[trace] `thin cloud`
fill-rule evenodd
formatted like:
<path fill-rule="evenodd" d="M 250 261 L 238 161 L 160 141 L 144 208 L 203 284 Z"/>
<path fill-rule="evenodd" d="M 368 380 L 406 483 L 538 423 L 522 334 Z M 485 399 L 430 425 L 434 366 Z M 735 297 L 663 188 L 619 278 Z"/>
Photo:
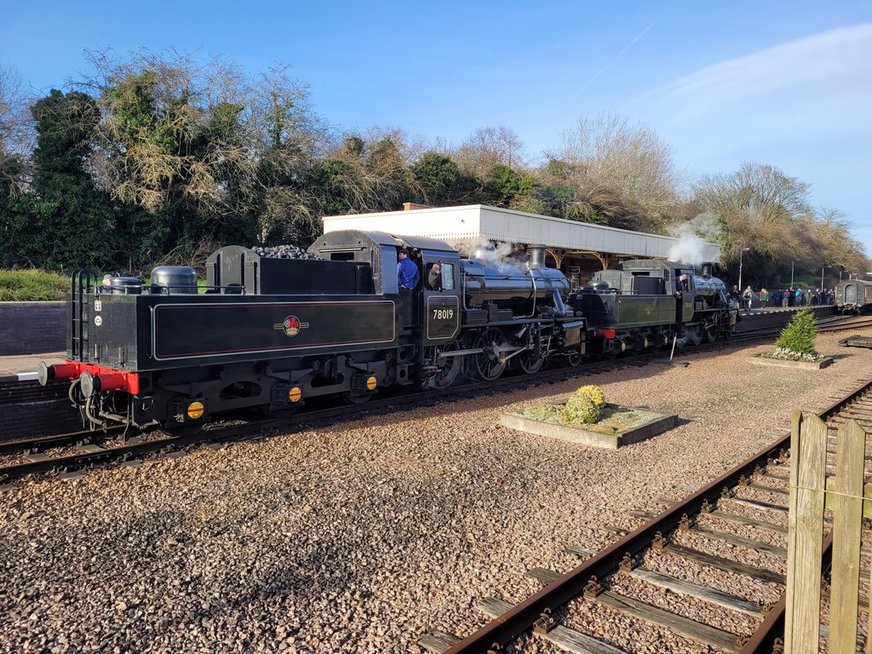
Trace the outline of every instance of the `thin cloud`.
<path fill-rule="evenodd" d="M 648 99 L 659 99 L 671 105 L 680 107 L 678 117 L 685 119 L 723 110 L 727 106 L 742 105 L 760 97 L 793 96 L 799 97 L 798 92 L 810 93 L 835 84 L 843 85 L 846 80 L 863 86 L 853 88 L 865 95 L 872 84 L 872 22 L 855 26 L 837 29 L 798 39 L 744 56 L 719 63 L 677 80 L 651 94 Z"/>
<path fill-rule="evenodd" d="M 661 20 L 675 7 L 679 0 L 674 0 L 667 8 L 652 21 L 626 45 L 619 51 L 585 83 L 572 95 L 573 99 L 579 95 L 606 71 L 631 48 L 638 42 Z"/>

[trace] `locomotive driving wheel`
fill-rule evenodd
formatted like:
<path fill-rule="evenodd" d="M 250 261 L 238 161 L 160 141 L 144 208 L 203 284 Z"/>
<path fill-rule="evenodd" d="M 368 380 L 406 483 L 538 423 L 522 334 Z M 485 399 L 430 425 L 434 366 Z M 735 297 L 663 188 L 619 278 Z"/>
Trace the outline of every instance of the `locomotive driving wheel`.
<path fill-rule="evenodd" d="M 718 336 L 718 326 L 714 323 L 706 323 L 702 328 L 703 336 L 704 340 L 708 343 L 712 343 L 716 341 Z"/>
<path fill-rule="evenodd" d="M 482 349 L 481 353 L 474 355 L 476 373 L 485 381 L 493 381 L 500 377 L 507 367 L 507 360 L 503 359 L 501 351 L 507 341 L 502 331 L 492 326 L 483 332 L 476 343 L 476 347 Z"/>
<path fill-rule="evenodd" d="M 531 349 L 532 350 L 527 350 L 518 355 L 517 359 L 522 370 L 529 374 L 537 373 L 544 365 L 546 358 L 546 353 L 542 350 Z"/>
<path fill-rule="evenodd" d="M 703 334 L 702 325 L 696 325 L 692 326 L 688 326 L 685 331 L 687 340 L 690 344 L 695 346 L 700 344 L 702 340 Z"/>
<path fill-rule="evenodd" d="M 460 349 L 460 344 L 458 340 L 444 347 L 438 348 L 434 348 L 429 352 L 428 357 L 433 359 L 435 364 L 438 368 L 436 374 L 425 382 L 424 386 L 429 389 L 444 389 L 451 385 L 456 379 L 463 367 L 464 361 L 464 356 L 439 356 L 438 351 L 447 352 Z"/>
<path fill-rule="evenodd" d="M 582 357 L 580 347 L 572 350 L 567 354 L 567 358 L 569 363 L 571 367 L 576 367 L 580 365 L 582 361 Z"/>

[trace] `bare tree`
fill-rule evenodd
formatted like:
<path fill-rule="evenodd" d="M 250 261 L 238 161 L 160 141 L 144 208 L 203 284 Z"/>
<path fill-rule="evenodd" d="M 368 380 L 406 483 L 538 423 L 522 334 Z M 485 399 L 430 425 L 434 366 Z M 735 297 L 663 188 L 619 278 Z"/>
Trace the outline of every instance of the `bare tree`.
<path fill-rule="evenodd" d="M 575 127 L 562 135 L 562 148 L 548 155 L 553 164 L 542 171 L 546 181 L 559 183 L 571 191 L 574 210 L 570 210 L 570 217 L 589 218 L 597 215 L 604 216 L 609 224 L 628 227 L 647 228 L 657 225 L 658 217 L 668 213 L 678 201 L 677 178 L 673 164 L 671 148 L 662 141 L 653 130 L 643 125 L 633 125 L 625 118 L 608 114 L 592 119 L 580 119 Z"/>
<path fill-rule="evenodd" d="M 308 86 L 292 78 L 287 65 L 276 65 L 263 74 L 248 92 L 250 111 L 248 122 L 254 137 L 250 147 L 252 156 L 256 161 L 256 173 L 253 185 L 248 191 L 249 210 L 256 218 L 258 237 L 262 243 L 272 239 L 301 244 L 310 242 L 321 230 L 320 216 L 317 199 L 312 187 L 317 183 L 316 170 L 319 161 L 330 148 L 330 135 L 327 126 L 315 115 L 310 106 Z"/>
<path fill-rule="evenodd" d="M 702 209 L 716 216 L 722 223 L 723 260 L 727 262 L 737 260 L 739 251 L 748 246 L 757 253 L 774 260 L 807 250 L 809 231 L 802 228 L 815 218 L 807 199 L 810 187 L 806 182 L 788 176 L 773 166 L 747 163 L 734 173 L 704 177 L 694 186 L 694 194 Z"/>
<path fill-rule="evenodd" d="M 491 171 L 494 166 L 501 165 L 514 169 L 526 167 L 523 143 L 515 131 L 505 126 L 479 128 L 458 148 L 451 153 L 452 158 L 456 161 L 461 169 L 483 178 Z"/>
<path fill-rule="evenodd" d="M 29 114 L 29 108 L 32 102 L 26 93 L 20 77 L 16 72 L 0 66 L 0 187 L 7 192 L 20 192 L 27 182 L 28 174 L 27 164 L 34 147 L 33 121 Z"/>
<path fill-rule="evenodd" d="M 420 190 L 409 165 L 418 146 L 410 146 L 404 132 L 397 130 L 387 130 L 372 128 L 365 137 L 357 134 L 347 134 L 341 145 L 335 147 L 324 163 L 330 177 L 326 194 L 344 204 L 349 212 L 369 212 L 399 209 L 403 202 L 419 195 Z"/>
<path fill-rule="evenodd" d="M 851 237 L 849 226 L 840 213 L 832 210 L 814 210 L 809 202 L 810 184 L 787 175 L 776 167 L 764 164 L 747 163 L 734 173 L 704 177 L 694 187 L 694 199 L 698 206 L 717 218 L 721 227 L 722 262 L 736 264 L 742 248 L 751 248 L 750 257 L 757 257 L 758 267 L 767 267 L 771 272 L 793 268 L 807 272 L 820 270 L 821 266 L 836 266 L 845 270 L 867 270 L 868 261 L 861 245 Z"/>
<path fill-rule="evenodd" d="M 376 143 L 387 140 L 393 143 L 397 155 L 406 166 L 410 166 L 421 157 L 423 153 L 431 149 L 427 142 L 421 137 L 413 136 L 401 128 L 397 127 L 389 127 L 374 125 L 363 131 L 360 137 L 367 143 Z"/>
<path fill-rule="evenodd" d="M 248 116 L 252 129 L 258 134 L 258 150 L 282 149 L 312 156 L 322 156 L 331 142 L 328 128 L 316 115 L 312 109 L 309 97 L 309 86 L 291 77 L 289 65 L 276 64 L 263 73 L 252 83 L 237 85 L 245 90 L 243 94 L 250 109 Z"/>
<path fill-rule="evenodd" d="M 810 238 L 814 246 L 810 253 L 809 267 L 815 269 L 819 266 L 831 266 L 850 271 L 865 272 L 870 269 L 870 261 L 863 249 L 862 244 L 852 237 L 849 224 L 840 212 L 830 209 L 822 209 L 817 212 L 814 220 L 808 221 L 807 226 Z"/>
<path fill-rule="evenodd" d="M 129 62 L 117 63 L 106 58 L 92 58 L 99 71 L 93 86 L 99 87 L 104 116 L 99 128 L 101 177 L 116 198 L 139 205 L 152 212 L 168 205 L 181 203 L 197 213 L 218 216 L 226 210 L 225 176 L 232 170 L 245 169 L 252 163 L 247 151 L 242 145 L 238 128 L 245 106 L 238 92 L 218 105 L 210 104 L 210 94 L 215 88 L 223 92 L 222 85 L 215 85 L 216 70 L 201 67 L 190 56 L 174 53 L 164 57 L 140 50 Z"/>

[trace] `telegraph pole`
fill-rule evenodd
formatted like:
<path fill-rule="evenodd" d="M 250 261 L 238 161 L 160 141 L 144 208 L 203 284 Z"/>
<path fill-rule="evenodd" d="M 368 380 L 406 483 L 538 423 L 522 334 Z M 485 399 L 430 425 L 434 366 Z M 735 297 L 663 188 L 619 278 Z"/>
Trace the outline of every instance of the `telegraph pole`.
<path fill-rule="evenodd" d="M 742 265 L 743 253 L 750 250 L 748 247 L 740 249 L 739 269 L 738 278 L 738 288 L 740 292 L 743 290 L 742 281 Z"/>

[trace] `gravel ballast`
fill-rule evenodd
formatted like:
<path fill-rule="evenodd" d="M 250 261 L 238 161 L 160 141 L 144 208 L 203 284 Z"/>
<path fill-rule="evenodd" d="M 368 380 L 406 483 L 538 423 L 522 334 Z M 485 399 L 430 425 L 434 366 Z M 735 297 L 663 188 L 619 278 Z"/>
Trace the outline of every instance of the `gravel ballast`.
<path fill-rule="evenodd" d="M 791 410 L 818 411 L 869 374 L 872 349 L 839 347 L 839 334 L 818 336 L 818 350 L 839 356 L 834 366 L 814 371 L 752 366 L 746 357 L 767 350 L 764 346 L 739 348 L 729 353 L 686 353 L 687 367 L 651 365 L 607 372 L 562 383 L 373 414 L 362 408 L 361 419 L 186 455 L 94 471 L 75 479 L 40 479 L 0 495 L 0 652 L 148 651 L 153 652 L 414 652 L 419 635 L 432 628 L 464 636 L 487 621 L 474 605 L 481 597 L 496 596 L 515 603 L 541 587 L 524 573 L 534 566 L 565 572 L 579 563 L 563 549 L 574 544 L 595 551 L 620 537 L 603 524 L 634 528 L 640 520 L 625 513 L 632 508 L 660 512 L 657 496 L 679 497 L 711 480 L 789 430 Z M 499 425 L 501 415 L 541 401 L 559 402 L 579 385 L 600 384 L 609 402 L 680 415 L 678 428 L 614 452 L 516 432 Z M 610 617 L 608 612 L 594 606 L 583 612 Z M 654 639 L 638 650 L 657 651 Z"/>

